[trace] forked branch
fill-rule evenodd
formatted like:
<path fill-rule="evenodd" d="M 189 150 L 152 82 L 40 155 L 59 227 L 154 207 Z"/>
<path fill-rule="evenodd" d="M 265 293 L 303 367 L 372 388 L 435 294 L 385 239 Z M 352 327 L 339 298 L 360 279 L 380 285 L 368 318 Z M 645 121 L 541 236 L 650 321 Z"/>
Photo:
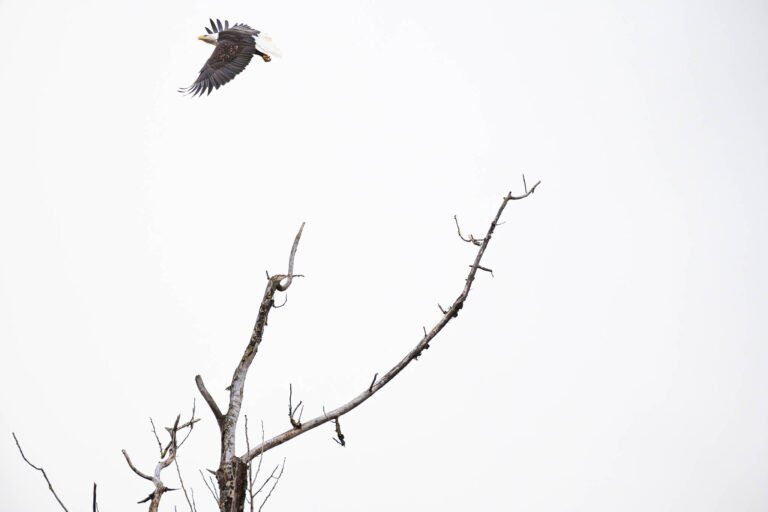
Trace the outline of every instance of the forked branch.
<path fill-rule="evenodd" d="M 365 390 L 349 401 L 329 412 L 300 424 L 254 447 L 250 448 L 240 459 L 247 462 L 269 450 L 330 421 L 335 421 L 338 428 L 338 418 L 354 409 L 367 400 L 386 385 L 427 348 L 431 342 L 453 318 L 457 317 L 469 294 L 478 270 L 489 271 L 491 270 L 480 265 L 484 254 L 490 242 L 504 210 L 509 202 L 522 199 L 532 194 L 541 182 L 528 189 L 524 180 L 525 193 L 516 197 L 511 192 L 504 196 L 502 202 L 485 235 L 482 239 L 477 239 L 470 235 L 469 239 L 462 236 L 457 219 L 456 224 L 459 235 L 462 239 L 479 247 L 461 292 L 448 309 L 440 308 L 443 315 L 429 331 L 424 330 L 424 334 L 415 347 L 408 352 L 404 357 L 387 372 L 379 378 L 374 380 Z M 297 243 L 301 230 L 294 245 L 294 250 Z M 289 276 L 292 272 L 292 267 L 289 267 Z M 295 251 L 292 251 L 292 259 Z"/>
<path fill-rule="evenodd" d="M 153 431 L 160 447 L 161 459 L 156 465 L 152 475 L 143 472 L 136 467 L 129 456 L 126 450 L 121 450 L 130 469 L 141 478 L 151 481 L 155 487 L 154 491 L 138 503 L 150 502 L 149 512 L 157 512 L 163 494 L 174 489 L 166 487 L 161 479 L 161 471 L 176 461 L 177 453 L 180 444 L 178 440 L 178 432 L 186 428 L 192 429 L 197 421 L 194 415 L 194 405 L 192 415 L 188 422 L 180 425 L 180 414 L 176 418 L 173 427 L 166 429 L 170 437 L 170 440 L 166 448 L 162 448 L 162 443 L 160 442 L 153 424 Z M 179 476 L 181 480 L 181 475 L 179 470 Z M 186 487 L 184 490 L 186 497 Z"/>

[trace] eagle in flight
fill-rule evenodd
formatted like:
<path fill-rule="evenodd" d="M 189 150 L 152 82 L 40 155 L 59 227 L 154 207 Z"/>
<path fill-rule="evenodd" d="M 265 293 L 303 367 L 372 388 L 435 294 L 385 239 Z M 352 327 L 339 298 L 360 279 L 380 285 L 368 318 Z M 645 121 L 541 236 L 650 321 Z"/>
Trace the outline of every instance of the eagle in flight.
<path fill-rule="evenodd" d="M 215 22 L 210 19 L 211 28 L 205 27 L 207 34 L 199 36 L 198 39 L 215 46 L 215 49 L 201 70 L 197 79 L 191 86 L 179 89 L 181 93 L 196 96 L 210 93 L 213 89 L 217 89 L 231 80 L 246 68 L 254 55 L 258 55 L 266 62 L 270 62 L 273 56 L 280 57 L 280 52 L 272 42 L 271 38 L 262 32 L 242 23 L 237 23 L 231 26 L 227 20 L 223 24 L 219 19 Z"/>

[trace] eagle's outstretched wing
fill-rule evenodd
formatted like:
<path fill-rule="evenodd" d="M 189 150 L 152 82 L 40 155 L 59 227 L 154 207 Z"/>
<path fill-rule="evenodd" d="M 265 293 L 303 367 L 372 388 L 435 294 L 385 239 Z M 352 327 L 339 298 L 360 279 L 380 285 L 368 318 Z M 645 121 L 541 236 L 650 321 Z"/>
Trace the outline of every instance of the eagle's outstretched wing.
<path fill-rule="evenodd" d="M 209 94 L 213 89 L 217 89 L 231 80 L 246 68 L 252 59 L 256 49 L 256 43 L 254 38 L 259 32 L 243 24 L 237 24 L 229 28 L 224 28 L 219 20 L 218 27 L 211 20 L 211 25 L 218 34 L 218 43 L 210 57 L 202 68 L 198 77 L 192 85 L 186 88 L 179 89 L 180 93 L 196 95 Z M 228 21 L 224 23 L 229 27 Z"/>

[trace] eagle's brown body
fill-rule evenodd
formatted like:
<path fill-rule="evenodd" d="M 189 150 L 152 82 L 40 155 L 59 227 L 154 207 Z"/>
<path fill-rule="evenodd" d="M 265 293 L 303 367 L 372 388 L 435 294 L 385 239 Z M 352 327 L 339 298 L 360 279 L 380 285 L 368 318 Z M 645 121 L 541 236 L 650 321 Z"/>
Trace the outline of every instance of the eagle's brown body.
<path fill-rule="evenodd" d="M 180 89 L 181 93 L 196 95 L 209 94 L 213 89 L 217 89 L 231 80 L 246 68 L 255 54 L 259 56 L 266 62 L 271 62 L 271 57 L 268 52 L 275 54 L 279 54 L 271 44 L 271 40 L 260 32 L 244 24 L 236 24 L 230 27 L 228 20 L 223 24 L 219 20 L 215 23 L 210 19 L 212 30 L 206 27 L 207 34 L 199 37 L 199 39 L 214 45 L 215 49 L 201 70 L 197 80 L 189 87 Z"/>

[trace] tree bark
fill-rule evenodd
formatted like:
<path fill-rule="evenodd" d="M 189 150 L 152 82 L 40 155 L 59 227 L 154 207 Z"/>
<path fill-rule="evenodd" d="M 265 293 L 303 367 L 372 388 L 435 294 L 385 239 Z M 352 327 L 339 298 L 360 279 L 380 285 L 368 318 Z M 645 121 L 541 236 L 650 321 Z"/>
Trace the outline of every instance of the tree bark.
<path fill-rule="evenodd" d="M 244 512 L 246 492 L 247 488 L 247 473 L 248 465 L 235 455 L 228 463 L 224 464 L 217 470 L 216 475 L 219 485 L 220 495 L 220 503 L 219 501 L 220 512 Z"/>

